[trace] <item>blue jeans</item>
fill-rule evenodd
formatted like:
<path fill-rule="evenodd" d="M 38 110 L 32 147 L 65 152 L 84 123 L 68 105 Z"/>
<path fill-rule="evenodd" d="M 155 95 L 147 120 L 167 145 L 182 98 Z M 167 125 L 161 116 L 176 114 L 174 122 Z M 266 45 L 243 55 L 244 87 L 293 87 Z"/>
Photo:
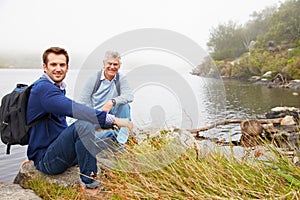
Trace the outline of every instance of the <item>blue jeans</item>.
<path fill-rule="evenodd" d="M 95 136 L 95 141 L 99 150 L 100 154 L 99 152 L 100 157 L 110 157 L 111 155 L 110 153 L 113 153 L 118 151 L 122 151 L 124 145 L 120 144 L 116 139 L 118 134 L 115 130 L 107 129 L 109 130 L 102 129 L 102 131 L 96 131 Z M 100 152 L 103 150 L 108 150 L 105 152 Z M 108 155 L 103 154 L 105 153 L 109 153 Z"/>
<path fill-rule="evenodd" d="M 114 115 L 119 118 L 126 118 L 130 120 L 131 120 L 130 109 L 130 105 L 128 104 L 122 104 L 124 105 L 119 105 L 115 106 L 111 109 L 110 114 Z"/>
<path fill-rule="evenodd" d="M 78 120 L 63 131 L 52 143 L 48 148 L 45 154 L 36 167 L 37 169 L 46 174 L 58 174 L 62 173 L 72 166 L 78 163 L 80 170 L 80 177 L 82 181 L 87 184 L 91 183 L 94 181 L 89 177 L 92 173 L 96 175 L 98 171 L 97 166 L 96 154 L 101 151 L 101 148 L 105 148 L 103 143 L 98 147 L 95 142 L 95 125 L 85 121 Z M 113 135 L 110 131 L 110 133 L 102 136 L 104 137 L 113 137 Z M 108 138 L 105 139 L 109 140 Z"/>
<path fill-rule="evenodd" d="M 121 104 L 123 105 L 114 106 L 109 113 L 110 114 L 115 115 L 115 117 L 122 118 L 126 118 L 130 120 L 131 120 L 130 109 L 130 105 L 128 104 Z M 112 128 L 112 125 L 104 125 L 105 126 L 101 128 L 107 129 L 105 128 Z M 96 129 L 100 127 L 101 126 L 96 126 Z"/>

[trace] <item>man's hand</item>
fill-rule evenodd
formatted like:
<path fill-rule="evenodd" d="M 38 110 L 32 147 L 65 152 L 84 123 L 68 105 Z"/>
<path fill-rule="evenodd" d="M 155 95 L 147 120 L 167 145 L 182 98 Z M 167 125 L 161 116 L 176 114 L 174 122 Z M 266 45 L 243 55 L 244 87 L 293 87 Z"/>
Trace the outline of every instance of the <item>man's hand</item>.
<path fill-rule="evenodd" d="M 129 130 L 131 132 L 133 128 L 133 123 L 127 119 L 125 118 L 119 118 L 115 117 L 114 124 L 115 124 L 119 127 L 127 127 Z"/>
<path fill-rule="evenodd" d="M 100 110 L 106 111 L 108 114 L 113 107 L 113 103 L 112 100 L 108 100 L 102 107 Z"/>

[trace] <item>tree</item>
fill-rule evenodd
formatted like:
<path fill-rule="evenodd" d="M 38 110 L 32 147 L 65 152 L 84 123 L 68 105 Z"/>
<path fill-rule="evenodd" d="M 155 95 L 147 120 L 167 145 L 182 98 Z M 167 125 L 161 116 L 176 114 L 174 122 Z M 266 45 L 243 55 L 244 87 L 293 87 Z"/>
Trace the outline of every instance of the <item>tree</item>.
<path fill-rule="evenodd" d="M 249 52 L 251 50 L 249 49 L 251 41 L 256 41 L 258 36 L 263 36 L 268 32 L 269 28 L 270 21 L 272 16 L 275 12 L 277 10 L 277 6 L 269 6 L 264 9 L 260 12 L 254 12 L 250 15 L 251 19 L 247 22 L 243 28 L 242 34 L 243 38 L 243 43 L 245 47 Z"/>
<path fill-rule="evenodd" d="M 239 56 L 243 53 L 244 53 L 246 49 L 243 45 L 242 38 L 242 27 L 231 21 L 230 21 L 226 24 L 221 24 L 216 28 L 212 28 L 214 29 L 210 32 L 210 36 L 209 41 L 207 44 L 208 48 L 210 49 L 212 58 L 216 60 L 220 60 L 228 58 L 231 59 L 235 58 Z"/>
<path fill-rule="evenodd" d="M 266 40 L 270 40 L 275 41 L 278 43 L 285 41 L 285 42 L 292 43 L 296 42 L 299 39 L 300 35 L 300 1 L 298 0 L 289 0 L 282 4 L 281 5 L 278 10 L 272 17 L 270 23 L 270 27 L 268 32 L 266 36 Z"/>

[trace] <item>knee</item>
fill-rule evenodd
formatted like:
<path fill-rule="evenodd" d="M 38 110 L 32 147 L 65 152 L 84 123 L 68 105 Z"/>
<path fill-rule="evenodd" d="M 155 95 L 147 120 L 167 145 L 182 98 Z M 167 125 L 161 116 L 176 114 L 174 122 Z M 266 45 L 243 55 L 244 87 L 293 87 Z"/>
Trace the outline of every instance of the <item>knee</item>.
<path fill-rule="evenodd" d="M 119 105 L 113 108 L 113 111 L 112 109 L 111 114 L 113 114 L 117 117 L 122 118 L 127 118 L 131 120 L 130 111 L 130 105 L 128 104 L 121 104 L 123 105 Z"/>
<path fill-rule="evenodd" d="M 94 124 L 91 123 L 87 121 L 79 120 L 77 121 L 76 121 L 74 125 L 75 125 L 76 129 L 79 134 L 88 133 L 94 132 L 95 128 Z"/>
<path fill-rule="evenodd" d="M 123 105 L 119 105 L 119 109 L 122 110 L 126 110 L 127 111 L 128 110 L 129 111 L 130 109 L 130 105 L 128 104 L 121 104 Z"/>
<path fill-rule="evenodd" d="M 117 132 L 113 130 L 103 130 L 105 131 L 97 132 L 95 133 L 95 137 L 98 139 L 108 139 L 106 138 L 112 139 L 117 137 Z"/>

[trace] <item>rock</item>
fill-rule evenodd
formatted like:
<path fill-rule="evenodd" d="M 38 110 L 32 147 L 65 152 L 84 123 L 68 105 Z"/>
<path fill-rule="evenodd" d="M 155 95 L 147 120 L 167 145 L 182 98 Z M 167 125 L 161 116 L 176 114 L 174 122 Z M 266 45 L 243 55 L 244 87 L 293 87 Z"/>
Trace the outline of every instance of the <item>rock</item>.
<path fill-rule="evenodd" d="M 290 135 L 289 135 L 287 139 L 287 140 L 289 144 L 291 149 L 295 150 L 297 155 L 300 156 L 300 135 L 299 133 L 295 133 Z"/>
<path fill-rule="evenodd" d="M 300 89 L 300 80 L 294 80 L 290 81 L 290 82 L 287 86 L 288 88 L 295 89 L 295 90 Z"/>
<path fill-rule="evenodd" d="M 274 107 L 276 108 L 272 108 L 270 112 L 266 113 L 266 118 L 270 119 L 279 118 L 284 118 L 286 116 L 291 116 L 293 117 L 295 122 L 298 123 L 299 121 L 300 110 L 299 108 L 291 107 Z"/>
<path fill-rule="evenodd" d="M 270 71 L 266 72 L 266 73 L 262 75 L 262 77 L 269 78 L 272 76 L 272 71 Z"/>
<path fill-rule="evenodd" d="M 23 189 L 20 185 L 16 184 L 0 184 L 0 189 L 1 199 L 4 200 L 40 200 L 41 198 L 36 195 L 32 190 L 27 189 Z"/>
<path fill-rule="evenodd" d="M 252 76 L 247 80 L 252 81 L 256 81 L 260 80 L 261 77 L 259 76 Z"/>
<path fill-rule="evenodd" d="M 275 107 L 270 110 L 273 112 L 284 112 L 288 111 L 293 112 L 300 112 L 300 109 L 299 108 L 291 107 L 287 107 L 283 106 L 285 107 Z"/>
<path fill-rule="evenodd" d="M 269 82 L 269 80 L 265 78 L 263 78 L 259 81 L 265 82 Z"/>
<path fill-rule="evenodd" d="M 71 167 L 63 173 L 62 174 L 54 175 L 48 175 L 44 174 L 36 169 L 32 161 L 24 164 L 21 168 L 14 181 L 15 184 L 19 184 L 21 187 L 26 188 L 26 182 L 27 184 L 29 180 L 31 180 L 35 178 L 41 178 L 42 176 L 42 179 L 48 181 L 48 182 L 57 184 L 61 186 L 67 187 L 71 187 L 77 184 L 80 184 L 79 172 L 79 168 L 76 166 Z"/>
<path fill-rule="evenodd" d="M 270 134 L 273 134 L 281 132 L 276 128 L 274 126 L 271 122 L 270 124 L 263 124 L 262 126 L 265 131 L 266 132 Z"/>
<path fill-rule="evenodd" d="M 287 126 L 296 125 L 296 123 L 293 116 L 290 116 L 288 115 L 286 116 L 281 120 L 280 125 L 283 126 Z"/>

